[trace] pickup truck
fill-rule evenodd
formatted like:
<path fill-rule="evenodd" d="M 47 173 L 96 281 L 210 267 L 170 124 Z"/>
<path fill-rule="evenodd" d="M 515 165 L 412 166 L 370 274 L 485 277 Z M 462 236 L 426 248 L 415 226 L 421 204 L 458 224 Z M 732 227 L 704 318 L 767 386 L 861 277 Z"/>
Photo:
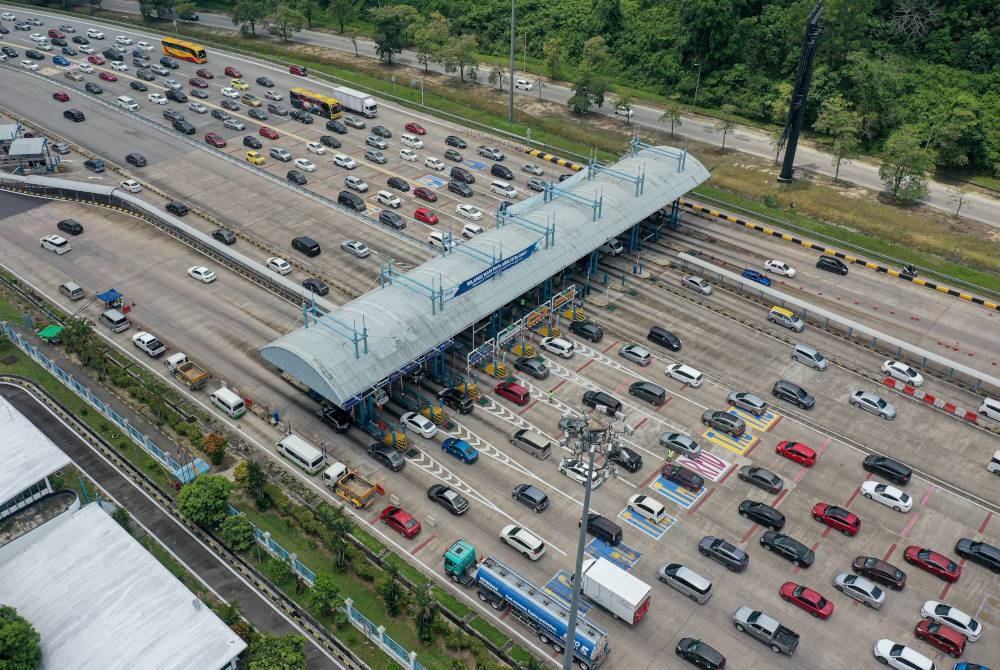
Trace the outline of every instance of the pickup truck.
<path fill-rule="evenodd" d="M 331 487 L 339 497 L 350 503 L 356 509 L 366 508 L 374 501 L 379 489 L 371 482 L 359 473 L 355 472 L 348 472 L 340 477 Z"/>
<path fill-rule="evenodd" d="M 164 362 L 165 365 L 175 377 L 187 385 L 192 391 L 196 391 L 205 386 L 211 375 L 192 361 L 182 352 L 178 352 L 166 358 Z"/>
<path fill-rule="evenodd" d="M 763 612 L 745 607 L 739 607 L 733 615 L 733 624 L 738 631 L 747 633 L 769 646 L 773 652 L 791 655 L 798 645 L 800 636 Z"/>

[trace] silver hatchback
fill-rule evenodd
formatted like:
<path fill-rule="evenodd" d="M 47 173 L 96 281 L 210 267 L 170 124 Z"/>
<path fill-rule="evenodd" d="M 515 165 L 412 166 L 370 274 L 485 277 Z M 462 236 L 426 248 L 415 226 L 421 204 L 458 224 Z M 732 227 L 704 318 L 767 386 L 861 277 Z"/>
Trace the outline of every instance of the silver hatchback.
<path fill-rule="evenodd" d="M 670 432 L 665 432 L 660 435 L 659 440 L 659 445 L 674 452 L 678 452 L 690 458 L 697 458 L 701 450 L 700 445 L 688 435 L 682 433 Z"/>

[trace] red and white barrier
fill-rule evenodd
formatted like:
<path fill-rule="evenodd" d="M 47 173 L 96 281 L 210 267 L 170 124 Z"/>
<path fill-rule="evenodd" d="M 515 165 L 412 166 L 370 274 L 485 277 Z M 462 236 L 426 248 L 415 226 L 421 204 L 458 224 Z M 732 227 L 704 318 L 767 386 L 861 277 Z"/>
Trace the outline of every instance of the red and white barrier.
<path fill-rule="evenodd" d="M 917 388 L 890 377 L 885 377 L 883 383 L 887 386 L 899 391 L 905 395 L 911 396 L 946 413 L 951 414 L 965 421 L 972 423 L 977 423 L 978 419 L 978 415 L 976 411 L 971 411 L 960 407 L 955 404 L 936 397 Z"/>

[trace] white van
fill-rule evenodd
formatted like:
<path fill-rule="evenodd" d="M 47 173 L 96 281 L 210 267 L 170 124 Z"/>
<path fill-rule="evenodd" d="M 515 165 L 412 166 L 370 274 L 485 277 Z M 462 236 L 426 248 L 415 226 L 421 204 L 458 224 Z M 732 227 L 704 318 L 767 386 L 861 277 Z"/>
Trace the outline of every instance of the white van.
<path fill-rule="evenodd" d="M 242 398 L 231 390 L 225 387 L 221 387 L 209 395 L 212 403 L 221 409 L 230 417 L 236 420 L 246 412 L 246 407 Z"/>
<path fill-rule="evenodd" d="M 476 224 L 468 222 L 464 224 L 462 232 L 463 237 L 470 239 L 475 236 L 483 233 L 485 230 L 483 227 Z"/>
<path fill-rule="evenodd" d="M 499 180 L 492 180 L 490 188 L 491 192 L 496 193 L 504 197 L 513 199 L 517 197 L 517 191 L 510 183 Z"/>
<path fill-rule="evenodd" d="M 316 474 L 326 464 L 326 457 L 322 452 L 310 443 L 297 435 L 288 434 L 276 443 L 276 449 L 279 454 L 285 457 L 310 474 Z"/>
<path fill-rule="evenodd" d="M 128 96 L 119 96 L 117 100 L 118 100 L 118 105 L 119 107 L 128 111 L 139 111 L 139 106 L 135 100 Z"/>
<path fill-rule="evenodd" d="M 803 343 L 797 343 L 794 347 L 791 356 L 792 359 L 814 368 L 820 371 L 827 370 L 829 363 L 828 359 L 815 348 Z"/>
<path fill-rule="evenodd" d="M 335 490 L 337 482 L 348 472 L 347 466 L 340 462 L 334 462 L 321 474 L 321 479 L 326 486 Z"/>
<path fill-rule="evenodd" d="M 986 469 L 993 474 L 1000 475 L 1000 449 L 993 454 L 990 462 L 987 464 Z"/>
<path fill-rule="evenodd" d="M 129 329 L 131 325 L 129 320 L 125 314 L 116 309 L 109 309 L 100 314 L 99 321 L 116 333 L 122 332 Z"/>
<path fill-rule="evenodd" d="M 400 137 L 401 144 L 409 148 L 420 149 L 424 148 L 424 144 L 418 136 L 408 133 L 403 133 Z"/>
<path fill-rule="evenodd" d="M 979 408 L 979 414 L 987 417 L 996 421 L 1000 421 L 1000 400 L 988 398 L 984 398 Z"/>
<path fill-rule="evenodd" d="M 444 250 L 445 246 L 445 233 L 438 231 L 432 231 L 428 238 L 428 242 L 431 247 L 439 251 Z M 457 242 L 451 237 L 449 237 L 450 247 L 452 250 L 457 246 Z"/>

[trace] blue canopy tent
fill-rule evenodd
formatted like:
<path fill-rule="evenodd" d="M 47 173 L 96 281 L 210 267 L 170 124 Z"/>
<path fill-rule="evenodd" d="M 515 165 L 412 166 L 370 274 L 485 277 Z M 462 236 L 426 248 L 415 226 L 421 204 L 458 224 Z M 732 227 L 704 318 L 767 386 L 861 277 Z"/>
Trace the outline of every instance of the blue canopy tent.
<path fill-rule="evenodd" d="M 108 308 L 120 308 L 123 303 L 123 295 L 113 288 L 106 291 L 95 296 L 101 301 L 105 302 Z"/>

